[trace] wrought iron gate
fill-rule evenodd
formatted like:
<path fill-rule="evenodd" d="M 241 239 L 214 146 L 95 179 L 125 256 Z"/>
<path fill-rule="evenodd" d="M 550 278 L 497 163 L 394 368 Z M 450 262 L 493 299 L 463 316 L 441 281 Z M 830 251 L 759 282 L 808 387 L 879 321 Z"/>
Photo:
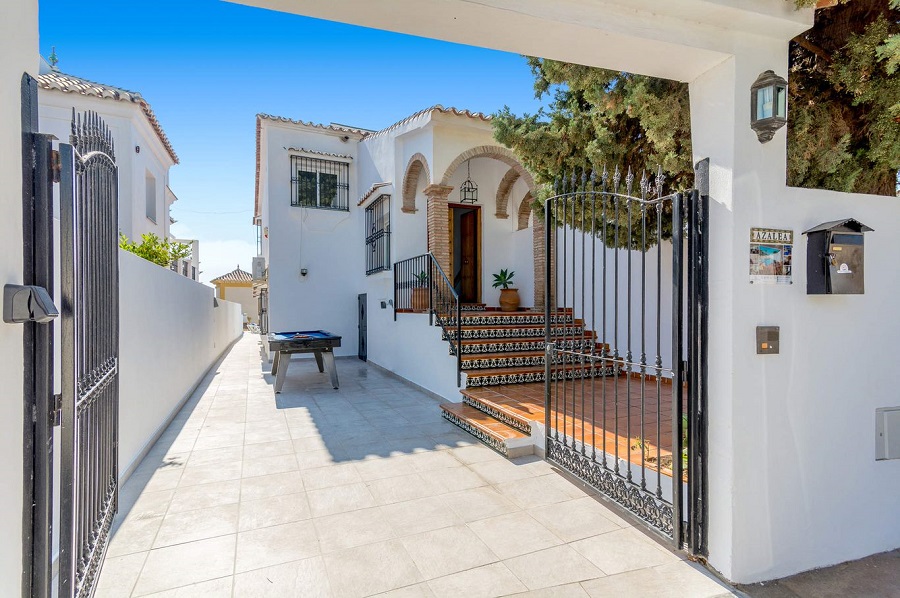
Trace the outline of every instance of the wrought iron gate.
<path fill-rule="evenodd" d="M 664 193 L 662 171 L 652 180 L 645 173 L 635 190 L 635 179 L 630 170 L 624 178 L 618 169 L 610 176 L 605 170 L 598 178 L 591 172 L 559 181 L 545 206 L 546 232 L 546 346 L 545 421 L 547 458 L 584 480 L 674 542 L 695 555 L 705 555 L 705 436 L 706 239 L 708 192 Z M 550 334 L 551 312 L 567 307 L 598 335 L 592 344 Z M 564 369 L 571 366 L 590 371 L 568 381 Z M 698 185 L 705 187 L 707 161 L 697 167 Z"/>
<path fill-rule="evenodd" d="M 62 316 L 62 378 L 59 589 L 60 597 L 89 597 L 93 595 L 108 542 L 110 527 L 118 506 L 118 399 L 119 307 L 117 171 L 112 136 L 107 126 L 95 112 L 76 116 L 73 111 L 71 144 L 60 144 L 60 237 Z"/>

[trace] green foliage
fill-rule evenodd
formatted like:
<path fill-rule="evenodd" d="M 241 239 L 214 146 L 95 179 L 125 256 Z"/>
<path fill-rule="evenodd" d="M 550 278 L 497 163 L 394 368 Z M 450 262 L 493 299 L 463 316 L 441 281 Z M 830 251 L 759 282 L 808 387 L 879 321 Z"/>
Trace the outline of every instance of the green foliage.
<path fill-rule="evenodd" d="M 420 287 L 427 287 L 429 279 L 428 272 L 423 270 L 418 274 L 413 274 L 415 281 L 415 286 Z"/>
<path fill-rule="evenodd" d="M 493 288 L 501 287 L 503 289 L 509 289 L 513 279 L 514 275 L 514 271 L 509 271 L 505 269 L 501 269 L 499 273 L 493 274 L 494 280 L 493 284 Z"/>
<path fill-rule="evenodd" d="M 168 267 L 172 262 L 191 257 L 191 246 L 185 243 L 173 242 L 168 239 L 161 239 L 154 233 L 142 234 L 140 244 L 129 240 L 125 235 L 120 233 L 119 247 L 136 255 L 164 267 Z"/>
<path fill-rule="evenodd" d="M 816 10 L 814 27 L 795 39 L 791 46 L 789 83 L 790 99 L 788 114 L 788 184 L 794 186 L 886 195 L 897 194 L 897 173 L 900 168 L 900 78 L 897 73 L 900 63 L 900 0 L 845 0 L 835 6 Z"/>
<path fill-rule="evenodd" d="M 792 43 L 790 58 L 788 129 L 788 183 L 793 186 L 894 195 L 900 166 L 900 53 L 899 0 L 840 0 L 835 6 L 817 10 L 815 26 Z M 535 97 L 547 99 L 547 106 L 534 114 L 514 115 L 507 106 L 493 116 L 494 138 L 513 150 L 538 183 L 534 207 L 541 216 L 546 199 L 553 194 L 552 181 L 578 173 L 631 167 L 639 179 L 644 168 L 652 173 L 661 165 L 668 192 L 693 186 L 690 135 L 690 108 L 687 85 L 678 82 L 532 57 L 526 57 L 535 78 Z M 671 236 L 671 214 L 646 213 L 649 241 L 642 241 L 644 221 L 639 207 L 615 214 L 616 202 L 592 206 L 607 219 L 581 217 L 581 202 L 576 201 L 565 215 L 557 213 L 557 218 L 600 236 L 603 223 L 620 225 L 607 227 L 607 232 L 618 230 L 619 238 L 606 237 L 607 246 L 634 247 L 653 244 L 659 224 L 664 238 Z M 816 5 L 816 0 L 788 0 L 800 7 Z"/>
<path fill-rule="evenodd" d="M 571 178 L 575 172 L 579 189 L 592 182 L 581 179 L 582 173 L 594 172 L 598 178 L 603 169 L 631 168 L 638 179 L 645 170 L 654 176 L 660 167 L 667 187 L 675 189 L 689 187 L 693 184 L 690 137 L 690 111 L 687 84 L 674 81 L 532 57 L 527 57 L 535 78 L 535 97 L 553 96 L 547 108 L 532 115 L 516 116 L 506 106 L 493 116 L 494 139 L 513 150 L 541 187 L 537 190 L 535 208 L 542 215 L 544 202 L 553 192 L 552 182 L 565 177 L 571 189 Z M 662 218 L 662 238 L 671 237 L 671 214 L 648 209 L 643 221 L 641 208 L 624 206 L 624 202 L 591 203 L 580 200 L 568 205 L 564 215 L 560 205 L 556 218 L 600 236 L 607 231 L 606 245 L 632 247 L 652 245 L 656 240 L 657 220 Z M 648 235 L 641 234 L 646 221 Z"/>

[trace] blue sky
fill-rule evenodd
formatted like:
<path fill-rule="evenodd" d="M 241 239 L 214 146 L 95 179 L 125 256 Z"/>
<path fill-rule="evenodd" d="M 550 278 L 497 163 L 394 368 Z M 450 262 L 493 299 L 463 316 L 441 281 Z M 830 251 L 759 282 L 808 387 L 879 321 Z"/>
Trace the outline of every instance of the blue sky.
<path fill-rule="evenodd" d="M 170 171 L 170 185 L 179 199 L 171 213 L 179 222 L 172 228 L 175 235 L 200 239 L 203 281 L 240 266 L 248 270 L 255 250 L 255 231 L 251 224 L 255 166 L 255 114 L 261 112 L 327 123 L 336 122 L 378 129 L 430 105 L 439 104 L 492 113 L 507 104 L 516 112 L 535 112 L 540 104 L 533 96 L 532 75 L 522 56 L 338 24 L 211 0 L 40 0 L 40 51 L 46 57 L 55 45 L 61 71 L 139 92 L 149 101 L 182 161 Z"/>

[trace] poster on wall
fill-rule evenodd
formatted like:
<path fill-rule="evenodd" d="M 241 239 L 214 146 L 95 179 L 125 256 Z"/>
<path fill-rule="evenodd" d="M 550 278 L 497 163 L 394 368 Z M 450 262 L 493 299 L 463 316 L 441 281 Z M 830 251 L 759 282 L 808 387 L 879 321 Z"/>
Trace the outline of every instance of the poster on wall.
<path fill-rule="evenodd" d="M 750 283 L 773 284 L 792 284 L 792 264 L 793 230 L 763 228 L 751 228 L 750 235 L 749 268 Z"/>

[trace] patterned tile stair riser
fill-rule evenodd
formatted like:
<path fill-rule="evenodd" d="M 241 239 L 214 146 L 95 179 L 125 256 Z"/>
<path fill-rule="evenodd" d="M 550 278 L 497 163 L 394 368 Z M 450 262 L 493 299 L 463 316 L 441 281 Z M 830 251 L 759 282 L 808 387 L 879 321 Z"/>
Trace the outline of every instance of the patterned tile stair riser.
<path fill-rule="evenodd" d="M 461 318 L 463 326 L 491 326 L 514 325 L 529 325 L 533 326 L 538 325 L 543 326 L 546 320 L 544 314 L 512 315 L 493 314 L 484 311 L 484 315 L 470 316 L 464 316 Z M 558 324 L 570 324 L 574 321 L 571 313 L 567 314 L 556 314 L 551 316 L 551 323 Z M 442 317 L 445 326 L 456 326 L 456 316 L 449 316 L 445 318 Z"/>
<path fill-rule="evenodd" d="M 465 420 L 460 418 L 454 414 L 442 409 L 442 416 L 452 423 L 474 436 L 479 440 L 505 456 L 509 455 L 505 442 L 500 441 L 484 433 L 478 428 Z"/>
<path fill-rule="evenodd" d="M 535 351 L 545 351 L 545 342 L 542 337 L 540 340 L 495 342 L 467 343 L 462 345 L 462 351 L 463 355 L 472 354 Z M 562 341 L 562 340 L 557 341 L 557 348 L 567 350 L 580 350 L 589 351 L 591 347 L 596 341 L 592 338 L 579 339 Z M 599 354 L 599 348 L 595 351 Z M 450 350 L 452 354 L 452 345 Z"/>
<path fill-rule="evenodd" d="M 467 387 L 475 387 L 536 382 L 541 382 L 545 380 L 545 372 L 541 370 L 533 372 L 510 374 L 501 374 L 471 375 L 467 376 Z M 566 379 L 571 380 L 592 377 L 592 373 L 590 368 L 580 369 L 581 368 L 554 372 L 553 380 L 561 380 Z M 594 368 L 593 377 L 614 376 L 614 367 Z"/>
<path fill-rule="evenodd" d="M 532 366 L 543 366 L 545 362 L 545 358 L 544 354 L 530 356 L 520 356 L 499 358 L 477 359 L 463 359 L 462 364 L 462 370 L 473 370 L 497 368 L 525 367 Z M 566 364 L 580 363 L 580 359 L 573 355 L 563 355 L 556 358 L 552 363 L 559 364 L 568 363 Z M 589 360 L 584 361 L 589 364 Z"/>
<path fill-rule="evenodd" d="M 463 399 L 464 403 L 471 406 L 501 422 L 530 436 L 531 434 L 531 424 L 527 421 L 513 416 L 503 411 L 483 402 L 464 394 Z"/>
<path fill-rule="evenodd" d="M 539 327 L 482 328 L 462 329 L 462 336 L 463 340 L 474 339 L 526 338 L 544 336 L 544 326 Z M 583 324 L 571 325 L 573 326 L 551 328 L 551 336 L 584 336 L 586 333 Z M 447 340 L 456 339 L 456 329 L 450 329 L 446 333 Z"/>

